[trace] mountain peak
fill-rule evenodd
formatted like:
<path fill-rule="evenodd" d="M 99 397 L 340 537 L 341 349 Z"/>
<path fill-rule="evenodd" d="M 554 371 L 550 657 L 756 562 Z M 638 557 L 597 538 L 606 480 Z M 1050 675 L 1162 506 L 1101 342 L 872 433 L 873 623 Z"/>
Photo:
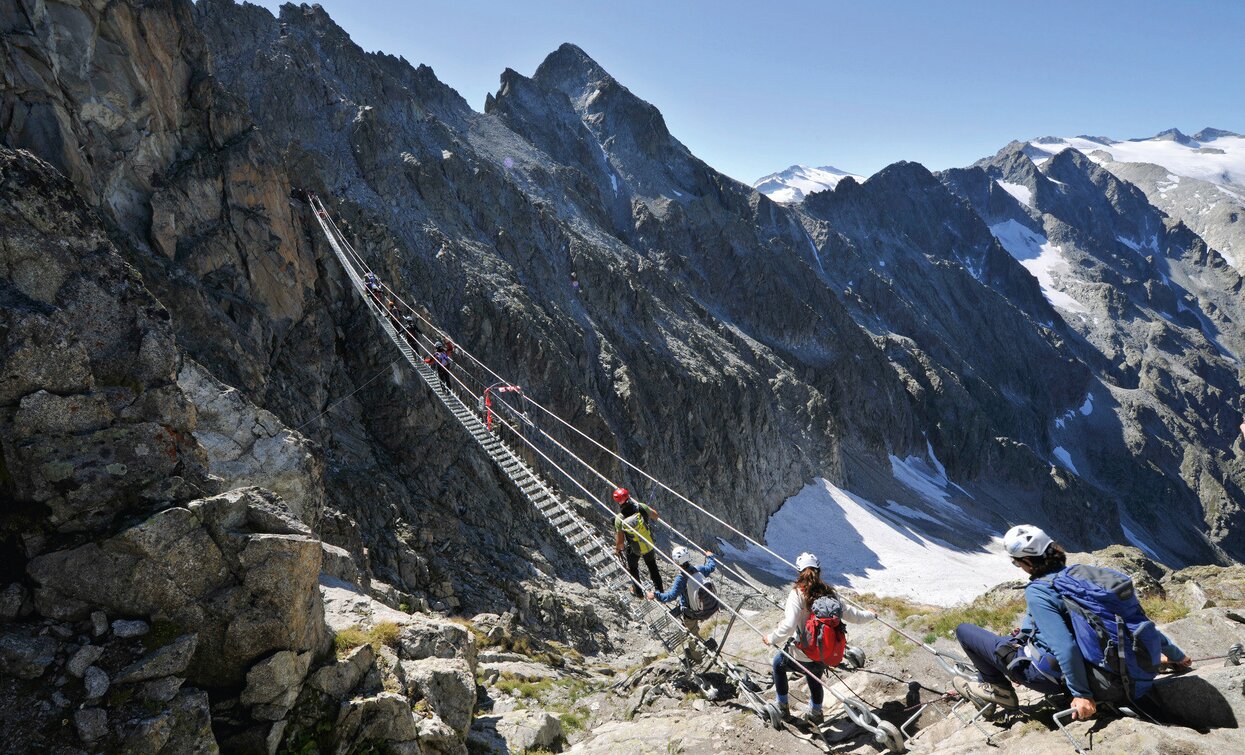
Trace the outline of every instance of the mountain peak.
<path fill-rule="evenodd" d="M 776 202 L 785 203 L 797 203 L 813 192 L 832 190 L 844 179 L 849 178 L 859 182 L 864 178 L 828 165 L 815 168 L 800 164 L 795 164 L 782 171 L 770 174 L 759 179 L 753 184 L 753 188 Z"/>
<path fill-rule="evenodd" d="M 1206 127 L 1194 134 L 1192 138 L 1199 142 L 1204 142 L 1213 141 L 1222 137 L 1233 137 L 1238 138 L 1242 135 L 1233 132 L 1211 127 Z"/>
<path fill-rule="evenodd" d="M 1193 147 L 1197 146 L 1197 142 L 1176 128 L 1172 128 L 1163 131 L 1155 135 L 1151 140 L 1172 141 L 1187 146 Z"/>
<path fill-rule="evenodd" d="M 552 80 L 557 81 L 574 81 L 580 84 L 605 80 L 612 77 L 596 61 L 577 45 L 567 42 L 560 45 L 554 52 L 550 53 L 538 67 L 533 77 L 536 81 Z"/>

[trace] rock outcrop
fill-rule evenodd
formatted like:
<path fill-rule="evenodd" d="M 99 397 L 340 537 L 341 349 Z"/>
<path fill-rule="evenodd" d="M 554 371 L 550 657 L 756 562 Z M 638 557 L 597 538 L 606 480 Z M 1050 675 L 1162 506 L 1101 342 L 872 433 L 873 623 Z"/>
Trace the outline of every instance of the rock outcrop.
<path fill-rule="evenodd" d="M 992 531 L 1016 516 L 1048 522 L 1074 548 L 1127 540 L 1184 568 L 1172 571 L 1127 548 L 1093 556 L 1136 573 L 1141 591 L 1190 612 L 1169 626 L 1180 641 L 1209 653 L 1239 623 L 1230 614 L 1245 596 L 1240 569 L 1189 565 L 1242 558 L 1243 453 L 1239 437 L 1240 280 L 1194 232 L 1163 217 L 1138 191 L 1073 153 L 1037 167 L 1020 152 L 940 177 L 907 162 L 783 207 L 711 169 L 675 138 L 657 111 L 570 43 L 553 52 L 530 77 L 508 69 L 480 114 L 425 67 L 359 49 L 319 6 L 285 6 L 279 15 L 228 0 L 16 2 L 0 12 L 0 559 L 0 736 L 32 749 L 160 752 L 391 751 L 463 753 L 467 747 L 644 747 L 675 729 L 696 748 L 729 731 L 736 749 L 791 745 L 780 733 L 747 731 L 666 681 L 617 696 L 607 690 L 626 666 L 654 667 L 654 657 L 554 531 L 530 509 L 395 356 L 317 236 L 298 189 L 317 190 L 366 259 L 472 351 L 524 384 L 528 394 L 752 534 L 811 476 L 827 476 L 917 514 L 925 533 L 968 546 L 965 520 Z M 1073 250 L 1081 270 L 1064 295 L 1085 298 L 1106 324 L 1075 317 L 995 239 L 1004 221 Z M 547 423 L 550 434 L 699 537 L 729 533 L 641 480 L 607 451 Z M 894 470 L 918 457 L 964 517 L 952 521 Z M 1172 747 L 1233 741 L 1217 728 L 1203 736 L 1114 723 L 1120 743 L 1157 735 Z M 1174 680 L 1172 692 L 1212 707 L 1202 692 L 1241 684 L 1231 670 Z M 994 187 L 999 177 L 1031 187 L 1035 208 Z M 863 689 L 896 708 L 903 691 L 879 681 Z M 938 746 L 975 746 L 953 731 Z M 576 729 L 588 719 L 602 724 L 589 739 Z"/>

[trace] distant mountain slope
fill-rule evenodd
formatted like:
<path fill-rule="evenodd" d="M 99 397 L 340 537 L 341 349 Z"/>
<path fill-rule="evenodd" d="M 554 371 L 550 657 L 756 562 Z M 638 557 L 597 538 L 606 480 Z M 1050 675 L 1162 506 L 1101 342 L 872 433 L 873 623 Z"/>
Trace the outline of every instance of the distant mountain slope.
<path fill-rule="evenodd" d="M 1245 272 L 1245 137 L 1221 129 L 1206 128 L 1189 137 L 1174 128 L 1147 139 L 1120 141 L 1100 137 L 1040 138 L 1025 143 L 1023 149 L 1038 165 L 1064 149 L 1077 149 L 1119 177 L 1136 185 L 1145 192 L 1150 202 L 1169 215 L 1182 221 L 1201 236 L 1233 266 Z"/>
<path fill-rule="evenodd" d="M 857 181 L 862 181 L 864 177 L 843 171 L 832 166 L 812 167 L 801 165 L 793 165 L 785 170 L 762 177 L 753 184 L 753 188 L 777 202 L 784 203 L 799 203 L 810 193 L 834 189 L 845 178 L 851 178 Z"/>

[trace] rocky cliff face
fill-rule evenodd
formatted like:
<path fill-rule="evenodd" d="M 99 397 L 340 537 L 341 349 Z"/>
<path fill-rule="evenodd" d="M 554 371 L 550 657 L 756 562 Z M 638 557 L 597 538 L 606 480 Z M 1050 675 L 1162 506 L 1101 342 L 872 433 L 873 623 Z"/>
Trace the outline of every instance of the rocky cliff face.
<path fill-rule="evenodd" d="M 422 66 L 358 49 L 318 6 L 284 6 L 280 17 L 226 0 L 96 3 L 19 1 L 0 10 L 0 215 L 0 348 L 0 610 L 4 696 L 37 699 L 38 716 L 4 718 L 6 733 L 52 748 L 83 742 L 102 749 L 257 750 L 382 740 L 399 749 L 462 752 L 477 699 L 475 636 L 433 616 L 487 612 L 477 624 L 507 651 L 560 640 L 587 652 L 618 648 L 608 600 L 583 589 L 584 569 L 402 368 L 342 276 L 292 187 L 321 193 L 369 263 L 473 351 L 523 384 L 532 396 L 752 533 L 813 475 L 924 510 L 928 503 L 895 480 L 890 455 L 945 463 L 955 502 L 992 529 L 1021 516 L 1049 525 L 1074 547 L 1134 538 L 1179 564 L 1240 557 L 1244 469 L 1239 438 L 1240 277 L 1198 235 L 1154 209 L 1138 190 L 1071 152 L 1036 166 L 1021 151 L 939 177 L 905 162 L 785 207 L 710 169 L 671 135 L 660 114 L 571 44 L 557 49 L 530 78 L 508 69 L 481 114 Z M 560 440 L 701 536 L 726 534 L 633 476 L 602 451 L 550 427 Z M 1037 275 L 1011 242 L 1039 237 L 1067 253 L 1067 269 Z M 1028 188 L 1033 203 L 1021 202 L 998 181 Z M 491 664 L 523 663 L 495 650 Z"/>
<path fill-rule="evenodd" d="M 1075 412 L 1048 426 L 1051 444 L 1063 448 L 1078 475 L 1101 487 L 1118 491 L 1132 504 L 1121 510 L 1132 531 L 1154 552 L 1176 561 L 1191 557 L 1192 550 L 1160 534 L 1195 522 L 1225 548 L 1235 553 L 1234 521 L 1241 515 L 1238 440 L 1232 430 L 1238 423 L 1242 281 L 1240 275 L 1197 235 L 1150 204 L 1144 194 L 1075 150 L 1065 150 L 1037 167 L 1017 143 L 970 169 L 949 171 L 942 180 L 971 204 L 1011 253 L 1040 279 L 1043 294 L 1056 306 L 1072 351 L 1095 370 L 1095 384 L 1086 386 L 1086 400 L 1098 406 L 1089 413 Z M 1122 439 L 1129 454 L 1146 461 L 1137 469 L 1106 452 Z"/>
<path fill-rule="evenodd" d="M 286 7 L 279 18 L 226 2 L 205 2 L 196 7 L 220 80 L 246 100 L 260 125 L 313 185 L 337 195 L 372 261 L 429 307 L 435 318 L 493 364 L 508 365 L 530 393 L 696 497 L 716 502 L 736 521 L 760 532 L 766 515 L 813 473 L 868 486 L 891 454 L 925 453 L 927 444 L 976 498 L 983 518 L 1036 509 L 1053 518 L 1070 505 L 1092 512 L 1061 534 L 1074 543 L 1122 539 L 1121 516 L 1153 540 L 1160 512 L 1174 496 L 1189 513 L 1179 545 L 1165 555 L 1176 560 L 1217 558 L 1204 533 L 1224 541 L 1239 489 L 1231 432 L 1212 439 L 1218 451 L 1191 465 L 1152 464 L 1121 432 L 1097 435 L 1104 472 L 1072 471 L 1058 461 L 1075 442 L 1055 435 L 1064 417 L 1096 389 L 1112 404 L 1096 374 L 1131 390 L 1137 373 L 1110 372 L 1118 344 L 1090 340 L 1062 318 L 1033 277 L 990 233 L 997 216 L 964 200 L 919 166 L 895 165 L 866 182 L 847 181 L 793 209 L 779 206 L 706 167 L 669 133 L 660 114 L 571 44 L 555 50 L 530 78 L 509 69 L 479 114 L 423 67 L 360 51 L 319 9 Z M 1088 174 L 1081 188 L 1093 201 L 1067 208 L 1065 224 L 1101 238 L 1139 238 L 1162 227 L 1161 215 L 1137 193 Z M 1206 426 L 1221 431 L 1235 401 L 1215 378 L 1217 410 Z M 627 482 L 611 458 L 568 437 L 571 447 Z M 1102 264 L 1088 275 L 1105 289 L 1122 283 Z M 719 533 L 682 508 L 679 517 L 701 533 Z M 1228 331 L 1225 279 L 1216 329 Z M 1137 281 L 1158 274 L 1153 268 L 1137 268 Z"/>

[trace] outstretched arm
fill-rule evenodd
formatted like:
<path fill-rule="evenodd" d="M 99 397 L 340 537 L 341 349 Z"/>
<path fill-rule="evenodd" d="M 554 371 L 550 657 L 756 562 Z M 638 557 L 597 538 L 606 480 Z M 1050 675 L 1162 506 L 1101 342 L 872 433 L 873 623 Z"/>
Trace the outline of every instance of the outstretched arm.
<path fill-rule="evenodd" d="M 653 598 L 663 603 L 668 603 L 675 599 L 678 595 L 686 580 L 686 575 L 681 573 L 675 579 L 670 589 L 664 592 L 651 594 Z"/>
<path fill-rule="evenodd" d="M 1074 697 L 1092 700 L 1093 694 L 1090 686 L 1085 662 L 1072 632 L 1065 622 L 1063 613 L 1065 609 L 1060 598 L 1051 587 L 1035 582 L 1026 587 L 1025 594 L 1028 611 L 1042 640 L 1051 650 L 1059 664 L 1069 690 Z"/>

